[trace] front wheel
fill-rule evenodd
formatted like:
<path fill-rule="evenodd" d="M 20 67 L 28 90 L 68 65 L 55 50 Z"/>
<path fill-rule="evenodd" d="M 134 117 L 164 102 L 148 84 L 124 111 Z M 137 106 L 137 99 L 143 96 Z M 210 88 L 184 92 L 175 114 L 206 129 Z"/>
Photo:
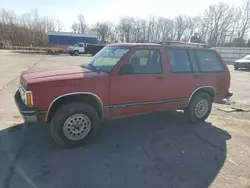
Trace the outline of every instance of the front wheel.
<path fill-rule="evenodd" d="M 84 145 L 88 143 L 93 140 L 98 129 L 99 125 L 99 118 L 95 109 L 91 106 L 85 103 L 81 102 L 72 102 L 74 103 L 67 104 L 63 106 L 58 110 L 54 116 L 51 121 L 50 128 L 50 132 L 52 137 L 60 146 L 67 147 L 76 147 Z"/>
<path fill-rule="evenodd" d="M 79 55 L 79 51 L 75 50 L 77 51 L 74 51 L 74 55 L 77 56 Z"/>
<path fill-rule="evenodd" d="M 206 120 L 210 114 L 212 107 L 212 99 L 210 95 L 204 92 L 200 92 L 194 95 L 185 111 L 185 115 L 186 114 L 191 123 L 198 123 L 202 122 Z"/>
<path fill-rule="evenodd" d="M 234 64 L 234 69 L 237 70 L 239 69 L 239 65 L 238 64 Z"/>

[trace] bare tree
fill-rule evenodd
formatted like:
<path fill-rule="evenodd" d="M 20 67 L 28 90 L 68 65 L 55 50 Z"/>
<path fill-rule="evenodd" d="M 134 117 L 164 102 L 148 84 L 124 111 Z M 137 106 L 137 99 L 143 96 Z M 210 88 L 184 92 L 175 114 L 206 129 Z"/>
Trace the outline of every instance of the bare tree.
<path fill-rule="evenodd" d="M 64 27 L 63 23 L 59 20 L 58 19 L 55 23 L 55 25 L 56 29 L 54 29 L 58 32 L 62 31 L 64 28 Z"/>
<path fill-rule="evenodd" d="M 188 19 L 189 19 L 188 17 L 180 15 L 181 16 L 176 17 L 174 21 L 175 35 L 176 40 L 179 41 L 180 41 L 183 36 L 184 32 L 187 32 L 185 31 L 189 28 L 189 24 L 190 24 Z"/>
<path fill-rule="evenodd" d="M 93 30 L 96 32 L 101 42 L 102 43 L 106 43 L 111 41 L 111 39 L 110 39 L 114 31 L 114 28 L 112 23 L 106 22 L 102 22 L 104 23 L 96 23 L 96 25 L 95 25 Z"/>
<path fill-rule="evenodd" d="M 119 24 L 115 25 L 109 22 L 98 22 L 91 27 L 87 26 L 83 15 L 78 15 L 77 20 L 72 23 L 72 31 L 75 33 L 96 33 L 102 43 L 113 42 L 158 42 L 170 40 L 189 41 L 194 34 L 199 37 L 199 41 L 207 43 L 213 46 L 245 46 L 249 38 L 250 26 L 250 0 L 246 0 L 244 6 L 236 7 L 226 3 L 219 3 L 209 5 L 200 16 L 195 17 L 191 17 L 183 15 L 178 15 L 173 19 L 161 17 L 150 16 L 146 19 L 135 18 L 131 17 L 125 17 L 121 18 Z M 64 27 L 62 22 L 59 20 L 54 20 L 48 17 L 41 17 L 36 10 L 20 15 L 15 14 L 15 12 L 2 9 L 0 9 L 0 37 L 4 43 L 12 45 L 19 45 L 42 46 L 47 45 L 47 33 L 50 31 L 62 31 Z"/>
<path fill-rule="evenodd" d="M 72 26 L 71 28 L 74 33 L 79 33 L 84 34 L 86 32 L 87 28 L 87 24 L 85 22 L 84 16 L 82 15 L 78 15 L 78 20 L 73 22 Z"/>
<path fill-rule="evenodd" d="M 217 3 L 219 4 L 214 4 L 209 6 L 208 9 L 205 10 L 204 15 L 201 19 L 201 29 L 204 33 L 203 34 L 203 40 L 207 41 L 211 46 L 217 46 L 223 43 L 225 43 L 229 36 L 230 35 L 230 31 L 232 27 L 232 23 L 234 23 L 236 10 L 235 8 L 226 3 Z"/>
<path fill-rule="evenodd" d="M 17 15 L 12 11 L 7 11 L 1 8 L 0 13 L 0 36 L 6 44 L 14 45 L 37 46 L 43 46 L 47 44 L 47 32 L 55 30 L 55 23 L 52 19 L 44 17 L 39 17 L 38 12 L 35 10 L 31 11 L 31 13 L 26 13 L 22 15 Z"/>
<path fill-rule="evenodd" d="M 119 23 L 118 27 L 120 31 L 120 37 L 121 41 L 122 41 L 126 40 L 124 41 L 129 42 L 131 41 L 132 29 L 133 18 L 125 17 L 126 18 L 122 18 Z"/>
<path fill-rule="evenodd" d="M 238 27 L 237 34 L 238 36 L 236 37 L 242 40 L 245 36 L 248 31 L 249 31 L 250 27 L 250 0 L 246 0 L 246 1 L 242 7 L 243 8 L 239 9 L 239 15 L 238 15 L 241 19 L 238 20 L 237 29 Z"/>

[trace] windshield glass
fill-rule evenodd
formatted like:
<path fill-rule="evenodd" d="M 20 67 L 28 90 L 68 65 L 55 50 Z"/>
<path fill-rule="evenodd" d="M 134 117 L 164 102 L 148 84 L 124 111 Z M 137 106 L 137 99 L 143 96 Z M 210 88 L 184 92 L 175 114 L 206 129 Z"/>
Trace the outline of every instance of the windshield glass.
<path fill-rule="evenodd" d="M 241 59 L 250 60 L 250 55 L 248 55 L 244 57 Z"/>
<path fill-rule="evenodd" d="M 105 72 L 111 72 L 112 70 L 122 57 L 127 53 L 130 48 L 128 47 L 112 46 L 110 47 L 105 47 L 96 54 L 87 64 L 87 66 L 90 64 L 94 66 L 98 69 Z"/>
<path fill-rule="evenodd" d="M 80 44 L 78 43 L 77 43 L 73 46 L 76 47 Z"/>

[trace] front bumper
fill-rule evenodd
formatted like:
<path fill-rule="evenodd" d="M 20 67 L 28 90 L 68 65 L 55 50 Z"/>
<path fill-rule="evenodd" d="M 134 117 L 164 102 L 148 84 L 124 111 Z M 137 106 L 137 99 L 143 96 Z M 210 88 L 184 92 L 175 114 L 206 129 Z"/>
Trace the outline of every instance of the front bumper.
<path fill-rule="evenodd" d="M 239 68 L 244 68 L 249 69 L 250 67 L 250 63 L 239 63 L 235 62 L 235 65 Z"/>
<path fill-rule="evenodd" d="M 68 53 L 73 53 L 74 52 L 73 49 L 67 49 Z"/>
<path fill-rule="evenodd" d="M 14 98 L 15 100 L 16 105 L 19 110 L 19 111 L 23 118 L 26 123 L 38 123 L 36 122 L 41 121 L 39 117 L 47 115 L 45 111 L 39 111 L 34 108 L 28 107 L 24 104 L 21 98 L 19 91 L 18 90 L 15 94 Z"/>

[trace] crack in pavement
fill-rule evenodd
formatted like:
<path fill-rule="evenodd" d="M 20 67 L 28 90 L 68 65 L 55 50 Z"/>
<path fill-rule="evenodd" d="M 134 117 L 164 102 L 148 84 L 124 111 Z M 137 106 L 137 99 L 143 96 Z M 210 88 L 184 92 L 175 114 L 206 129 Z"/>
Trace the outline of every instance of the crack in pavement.
<path fill-rule="evenodd" d="M 3 187 L 1 188 L 9 188 L 11 183 L 12 178 L 15 174 L 16 170 L 16 163 L 22 152 L 24 148 L 24 144 L 22 143 L 18 150 L 13 159 L 12 160 L 10 155 L 9 155 L 7 150 L 5 150 L 5 151 L 11 162 L 11 164 L 7 173 L 5 177 L 3 183 Z"/>
<path fill-rule="evenodd" d="M 8 83 L 4 85 L 0 88 L 0 92 L 4 89 L 9 85 L 14 82 L 14 81 L 20 77 L 20 75 L 16 77 L 8 82 Z M 34 67 L 36 65 L 41 61 L 46 58 L 45 57 L 46 56 L 41 57 L 40 59 L 33 63 L 29 66 L 28 65 L 28 69 L 27 70 Z"/>
<path fill-rule="evenodd" d="M 27 140 L 26 139 L 18 138 L 21 140 L 17 143 L 19 143 L 19 148 L 18 146 L 17 150 L 14 155 L 11 155 L 9 151 L 7 149 L 11 147 L 7 145 L 7 141 L 5 144 L 4 141 L 4 135 L 3 137 L 0 133 L 1 138 L 2 137 L 1 141 L 3 150 L 6 154 L 11 163 L 4 178 L 2 188 L 10 188 L 11 184 L 13 178 L 16 173 L 19 173 L 23 178 L 30 186 L 34 188 L 38 188 L 30 179 L 18 165 L 17 162 L 22 154 L 24 153 L 28 146 Z M 27 125 L 25 124 L 24 123 L 20 131 L 24 132 L 27 128 Z M 11 133 L 8 132 L 6 136 L 9 137 Z"/>
<path fill-rule="evenodd" d="M 149 159 L 153 164 L 156 170 L 163 176 L 164 176 L 164 175 L 155 163 L 154 161 L 149 154 L 145 147 L 141 144 L 141 146 L 144 152 L 147 156 Z"/>
<path fill-rule="evenodd" d="M 151 151 L 154 156 L 155 159 L 152 158 L 147 150 L 143 145 L 142 143 L 141 146 L 144 152 L 148 157 L 151 162 L 152 162 L 156 170 L 163 176 L 165 176 L 165 174 L 161 171 L 159 167 L 159 163 L 161 163 L 161 165 L 163 165 L 170 170 L 169 172 L 175 176 L 182 182 L 184 181 L 183 177 L 177 173 L 174 169 L 163 160 L 159 157 L 153 149 L 151 149 Z M 152 148 L 152 142 L 151 144 L 151 148 Z"/>

